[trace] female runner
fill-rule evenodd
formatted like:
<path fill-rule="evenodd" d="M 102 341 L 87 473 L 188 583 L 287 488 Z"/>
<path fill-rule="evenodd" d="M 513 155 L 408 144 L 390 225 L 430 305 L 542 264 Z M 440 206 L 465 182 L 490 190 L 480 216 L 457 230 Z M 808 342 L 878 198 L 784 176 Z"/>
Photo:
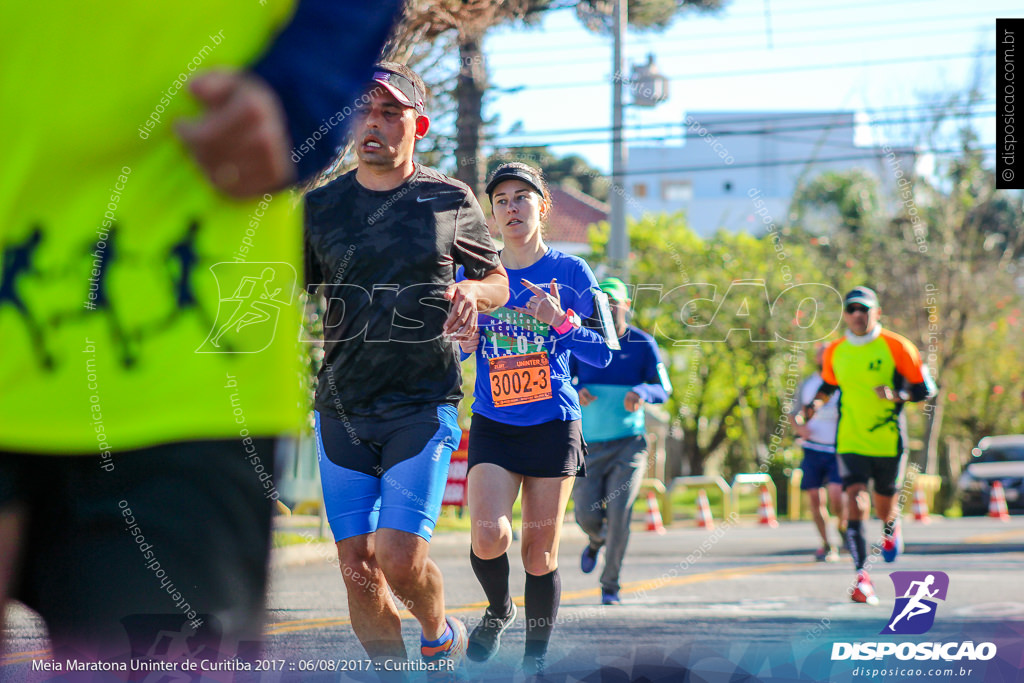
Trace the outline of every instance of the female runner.
<path fill-rule="evenodd" d="M 461 343 L 464 358 L 476 354 L 477 372 L 469 446 L 468 500 L 472 525 L 471 564 L 490 605 L 470 636 L 467 655 L 476 662 L 490 659 L 498 650 L 500 636 L 515 620 L 517 611 L 510 596 L 508 551 L 512 541 L 512 507 L 522 489 L 522 559 L 525 571 L 526 642 L 523 669 L 528 675 L 541 672 L 560 599 L 557 553 L 564 513 L 576 476 L 583 476 L 586 446 L 581 433 L 579 397 L 571 384 L 568 363 L 570 352 L 586 363 L 602 367 L 611 361 L 611 352 L 600 334 L 580 324 L 594 313 L 598 283 L 586 261 L 546 246 L 540 228 L 552 205 L 540 170 L 514 161 L 496 168 L 486 188 L 505 245 L 499 256 L 509 275 L 510 298 L 506 306 L 481 317 L 478 334 Z"/>

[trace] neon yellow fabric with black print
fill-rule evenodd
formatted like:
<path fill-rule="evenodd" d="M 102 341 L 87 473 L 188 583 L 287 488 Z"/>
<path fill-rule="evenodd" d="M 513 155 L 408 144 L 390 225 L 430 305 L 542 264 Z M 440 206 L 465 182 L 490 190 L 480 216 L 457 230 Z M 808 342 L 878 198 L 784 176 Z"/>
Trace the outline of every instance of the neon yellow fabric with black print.
<path fill-rule="evenodd" d="M 238 202 L 212 190 L 173 133 L 174 120 L 200 113 L 185 85 L 196 74 L 212 68 L 241 68 L 256 61 L 291 15 L 292 2 L 186 1 L 167 6 L 131 1 L 95 3 L 64 2 L 6 3 L 0 9 L 0 128 L 4 155 L 0 178 L 0 450 L 41 453 L 96 454 L 182 440 L 273 435 L 296 430 L 301 421 L 299 322 L 296 268 L 300 258 L 301 222 L 288 195 Z"/>

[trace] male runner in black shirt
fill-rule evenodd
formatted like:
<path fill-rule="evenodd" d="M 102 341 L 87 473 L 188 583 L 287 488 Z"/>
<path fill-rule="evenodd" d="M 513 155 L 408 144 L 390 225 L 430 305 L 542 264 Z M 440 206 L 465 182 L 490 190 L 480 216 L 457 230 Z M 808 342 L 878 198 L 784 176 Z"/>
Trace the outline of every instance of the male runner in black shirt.
<path fill-rule="evenodd" d="M 428 558 L 429 542 L 441 505 L 451 452 L 460 443 L 456 406 L 461 398 L 461 369 L 452 339 L 474 334 L 477 312 L 493 310 L 507 301 L 509 285 L 476 200 L 468 186 L 412 161 L 415 142 L 426 134 L 430 122 L 423 112 L 426 93 L 421 79 L 404 65 L 379 64 L 353 127 L 359 167 L 307 196 L 307 283 L 321 285 L 328 302 L 324 323 L 325 357 L 316 394 L 316 420 L 325 504 L 337 545 L 354 630 L 370 657 L 406 658 L 399 617 L 388 588 L 403 600 L 422 626 L 421 655 L 436 668 L 449 669 L 465 653 L 466 631 L 459 619 L 445 618 L 441 570 Z M 469 280 L 454 283 L 456 266 L 463 265 Z"/>

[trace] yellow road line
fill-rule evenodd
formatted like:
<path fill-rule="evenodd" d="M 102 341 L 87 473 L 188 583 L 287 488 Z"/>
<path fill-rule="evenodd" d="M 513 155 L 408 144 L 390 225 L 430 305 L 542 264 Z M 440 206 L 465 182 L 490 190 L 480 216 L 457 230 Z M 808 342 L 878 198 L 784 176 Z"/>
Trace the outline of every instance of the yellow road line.
<path fill-rule="evenodd" d="M 39 658 L 49 658 L 51 651 L 48 649 L 44 650 L 40 650 L 18 653 L 12 653 L 3 657 L 3 661 L 0 662 L 0 666 L 6 666 L 10 664 L 24 663 Z M 17 659 L 8 659 L 10 658 L 19 658 Z"/>
<path fill-rule="evenodd" d="M 715 580 L 724 580 L 767 573 L 815 568 L 816 563 L 787 563 L 740 568 L 725 568 L 694 575 L 662 578 L 628 583 L 621 588 L 620 593 L 646 592 L 668 586 L 678 586 Z M 275 635 L 312 629 L 322 627 L 347 625 L 351 623 L 350 618 L 309 619 L 275 623 L 268 626 L 265 635 Z M 597 588 L 562 593 L 562 601 L 598 597 L 602 591 Z M 454 607 L 447 607 L 445 612 L 456 614 L 476 611 L 487 606 L 487 602 L 483 601 Z M 413 618 L 410 612 L 403 610 L 398 615 L 403 619 Z M 519 606 L 524 606 L 524 598 L 519 596 L 512 599 Z"/>
<path fill-rule="evenodd" d="M 1018 529 L 1006 531 L 979 535 L 966 538 L 963 542 L 973 544 L 987 544 L 996 543 L 1008 539 L 1024 535 L 1024 529 Z"/>

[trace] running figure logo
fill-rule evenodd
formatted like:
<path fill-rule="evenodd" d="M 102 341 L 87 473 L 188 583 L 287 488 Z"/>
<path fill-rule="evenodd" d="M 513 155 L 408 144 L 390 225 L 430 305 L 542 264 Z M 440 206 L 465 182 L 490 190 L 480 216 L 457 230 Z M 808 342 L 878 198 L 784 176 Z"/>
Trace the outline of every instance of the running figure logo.
<path fill-rule="evenodd" d="M 288 263 L 243 263 L 223 262 L 210 266 L 219 290 L 219 304 L 216 319 L 208 336 L 196 353 L 257 353 L 269 347 L 275 336 L 281 307 L 292 304 L 296 278 L 294 269 Z"/>
<path fill-rule="evenodd" d="M 925 633 L 931 628 L 934 622 L 937 605 L 933 598 L 945 601 L 949 584 L 949 577 L 942 571 L 897 571 L 890 575 L 894 585 L 897 598 L 888 624 L 880 633 L 885 634 L 917 635 Z"/>

